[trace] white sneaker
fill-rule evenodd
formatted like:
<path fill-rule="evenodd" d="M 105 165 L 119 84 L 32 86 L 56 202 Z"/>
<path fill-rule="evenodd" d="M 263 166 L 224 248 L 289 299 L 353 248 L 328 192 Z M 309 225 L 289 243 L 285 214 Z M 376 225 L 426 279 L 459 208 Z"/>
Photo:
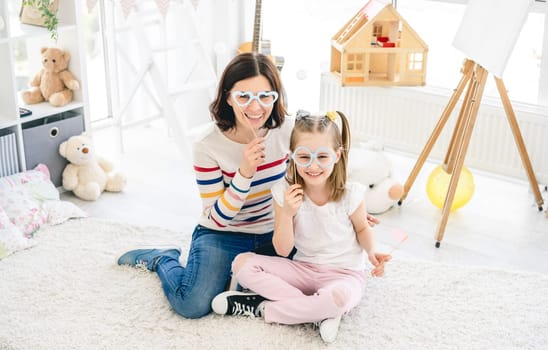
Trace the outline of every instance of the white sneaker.
<path fill-rule="evenodd" d="M 323 341 L 327 343 L 332 343 L 336 339 L 338 332 L 339 327 L 341 320 L 341 316 L 338 317 L 326 319 L 320 322 L 319 329 L 320 334 Z"/>

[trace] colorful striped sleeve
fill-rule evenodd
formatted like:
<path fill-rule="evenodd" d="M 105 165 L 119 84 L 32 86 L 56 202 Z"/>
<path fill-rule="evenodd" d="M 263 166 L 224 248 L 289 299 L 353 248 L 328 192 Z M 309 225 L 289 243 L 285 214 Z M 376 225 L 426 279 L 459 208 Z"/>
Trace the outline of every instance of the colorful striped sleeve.
<path fill-rule="evenodd" d="M 196 152 L 194 169 L 197 183 L 202 202 L 204 216 L 208 218 L 214 225 L 220 229 L 227 226 L 240 211 L 248 195 L 252 179 L 247 179 L 238 173 L 225 173 L 221 168 L 214 160 L 199 152 Z M 199 162 L 209 163 L 209 166 L 202 166 L 195 164 Z"/>

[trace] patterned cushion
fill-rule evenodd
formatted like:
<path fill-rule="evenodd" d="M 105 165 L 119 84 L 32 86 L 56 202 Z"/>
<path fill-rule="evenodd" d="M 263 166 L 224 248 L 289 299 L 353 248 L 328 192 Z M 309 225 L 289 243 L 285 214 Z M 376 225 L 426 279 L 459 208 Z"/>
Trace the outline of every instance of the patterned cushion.
<path fill-rule="evenodd" d="M 57 225 L 62 223 L 72 218 L 77 218 L 88 217 L 87 213 L 73 203 L 68 201 L 54 200 L 50 200 L 43 203 L 43 208 L 47 213 L 47 225 Z"/>
<path fill-rule="evenodd" d="M 48 168 L 41 164 L 32 170 L 0 178 L 0 259 L 5 257 L 19 250 L 29 248 L 37 243 L 32 238 L 37 230 L 44 224 L 54 225 L 62 223 L 71 218 L 86 217 L 86 213 L 74 204 L 67 201 L 61 201 L 59 193 L 51 181 Z"/>
<path fill-rule="evenodd" d="M 22 233 L 10 220 L 6 213 L 2 207 L 0 207 L 0 260 L 19 250 L 29 248 L 35 244 L 34 240 L 25 238 Z"/>
<path fill-rule="evenodd" d="M 12 223 L 22 232 L 25 237 L 30 238 L 39 227 L 47 222 L 48 214 L 46 210 L 41 206 L 43 202 L 49 200 L 59 200 L 59 193 L 53 184 L 50 180 L 49 171 L 45 165 L 39 164 L 35 169 L 1 178 L 0 179 L 0 207 L 2 207 Z"/>

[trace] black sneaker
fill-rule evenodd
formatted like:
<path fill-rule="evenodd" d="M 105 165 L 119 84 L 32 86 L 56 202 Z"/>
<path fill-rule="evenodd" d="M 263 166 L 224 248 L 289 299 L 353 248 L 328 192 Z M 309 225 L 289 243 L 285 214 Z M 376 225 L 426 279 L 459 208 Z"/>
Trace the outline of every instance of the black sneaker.
<path fill-rule="evenodd" d="M 264 307 L 263 303 L 266 299 L 258 294 L 245 292 L 233 291 L 226 291 L 218 295 L 212 300 L 211 307 L 215 313 L 223 315 L 239 315 L 251 317 L 262 317 L 262 314 Z"/>

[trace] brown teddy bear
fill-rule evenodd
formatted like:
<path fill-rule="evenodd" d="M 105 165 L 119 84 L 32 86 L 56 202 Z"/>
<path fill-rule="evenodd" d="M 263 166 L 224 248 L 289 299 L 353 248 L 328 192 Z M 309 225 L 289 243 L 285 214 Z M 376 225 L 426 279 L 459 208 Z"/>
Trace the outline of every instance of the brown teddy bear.
<path fill-rule="evenodd" d="M 41 47 L 42 63 L 43 67 L 30 83 L 31 88 L 22 92 L 22 99 L 27 104 L 34 104 L 46 101 L 57 107 L 64 106 L 73 100 L 73 90 L 78 90 L 81 86 L 72 73 L 68 70 L 68 66 L 70 58 L 69 52 L 59 48 L 53 48 Z"/>

